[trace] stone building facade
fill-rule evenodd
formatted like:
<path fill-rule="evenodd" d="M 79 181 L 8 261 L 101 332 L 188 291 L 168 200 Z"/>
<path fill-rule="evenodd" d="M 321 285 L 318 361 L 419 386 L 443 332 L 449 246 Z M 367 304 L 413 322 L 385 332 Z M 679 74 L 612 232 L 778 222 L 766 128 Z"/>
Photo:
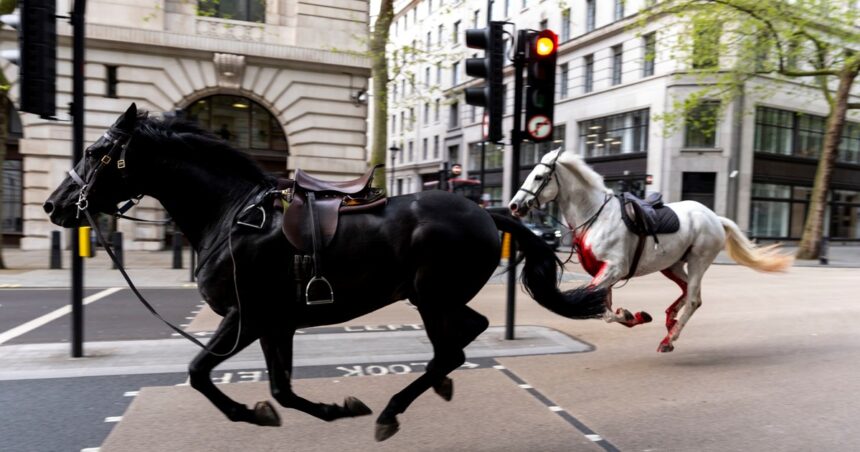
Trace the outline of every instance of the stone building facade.
<path fill-rule="evenodd" d="M 369 60 L 361 55 L 367 43 L 368 2 L 359 0 L 227 0 L 213 1 L 155 0 L 144 2 L 128 0 L 89 0 L 86 18 L 86 143 L 94 142 L 132 102 L 154 113 L 182 114 L 197 120 L 254 157 L 269 171 L 286 175 L 298 167 L 332 179 L 347 178 L 363 173 L 367 166 L 366 135 L 367 106 L 357 98 L 366 90 L 370 69 Z M 49 233 L 57 228 L 49 222 L 40 205 L 63 178 L 71 164 L 71 128 L 66 107 L 71 99 L 71 26 L 58 21 L 57 121 L 44 120 L 29 114 L 20 114 L 20 138 L 16 144 L 21 183 L 20 248 L 37 249 L 49 247 Z M 121 221 L 115 226 L 125 233 L 127 249 L 160 249 L 164 244 L 166 228 Z M 165 215 L 155 200 L 145 199 L 137 209 L 136 216 L 159 219 Z M 4 61 L 3 69 L 14 85 L 9 96 L 16 102 L 16 67 Z M 13 48 L 16 39 L 12 30 L 2 30 L 2 48 Z M 57 12 L 71 10 L 71 0 L 58 0 Z"/>

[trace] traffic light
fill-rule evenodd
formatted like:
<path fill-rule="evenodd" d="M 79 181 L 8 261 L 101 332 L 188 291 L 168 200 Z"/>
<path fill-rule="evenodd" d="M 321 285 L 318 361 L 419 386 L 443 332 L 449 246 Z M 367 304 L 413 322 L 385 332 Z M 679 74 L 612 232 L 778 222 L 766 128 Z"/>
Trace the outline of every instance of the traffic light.
<path fill-rule="evenodd" d="M 466 30 L 466 45 L 471 48 L 486 50 L 483 58 L 468 58 L 465 63 L 466 74 L 473 77 L 487 79 L 486 85 L 479 87 L 470 87 L 465 89 L 465 100 L 467 104 L 484 107 L 486 119 L 485 139 L 492 142 L 497 142 L 503 140 L 502 121 L 504 110 L 504 84 L 503 69 L 505 61 L 505 42 L 503 38 L 503 22 L 492 21 L 486 28 Z"/>
<path fill-rule="evenodd" d="M 558 39 L 556 34 L 549 29 L 531 34 L 526 51 L 527 84 L 526 91 L 526 131 L 532 142 L 542 142 L 552 139 L 554 104 L 555 72 L 557 56 Z"/>
<path fill-rule="evenodd" d="M 18 30 L 19 50 L 3 52 L 2 57 L 20 66 L 18 79 L 19 91 L 20 111 L 37 114 L 43 118 L 51 118 L 55 115 L 56 75 L 56 0 L 20 0 L 20 15 L 11 14 L 2 16 L 2 22 Z"/>

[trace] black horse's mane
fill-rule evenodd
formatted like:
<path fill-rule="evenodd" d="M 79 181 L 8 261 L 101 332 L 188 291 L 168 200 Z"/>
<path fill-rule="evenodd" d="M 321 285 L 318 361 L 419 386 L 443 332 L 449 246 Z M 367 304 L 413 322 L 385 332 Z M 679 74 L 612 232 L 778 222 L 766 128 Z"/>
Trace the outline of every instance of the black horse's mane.
<path fill-rule="evenodd" d="M 260 179 L 270 183 L 274 179 L 262 170 L 253 159 L 246 154 L 234 148 L 227 142 L 194 122 L 177 118 L 160 118 L 148 117 L 144 112 L 138 115 L 135 132 L 143 138 L 156 144 L 162 149 L 170 149 L 175 148 L 178 141 L 186 151 L 184 154 L 203 165 L 219 168 L 229 168 L 230 172 L 253 179 Z"/>

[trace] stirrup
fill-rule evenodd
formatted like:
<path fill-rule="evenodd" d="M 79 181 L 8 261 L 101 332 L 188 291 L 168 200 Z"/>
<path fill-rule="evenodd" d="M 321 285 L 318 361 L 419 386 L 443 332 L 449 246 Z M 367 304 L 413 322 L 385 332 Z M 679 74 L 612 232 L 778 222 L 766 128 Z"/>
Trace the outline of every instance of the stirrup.
<path fill-rule="evenodd" d="M 305 290 L 305 297 L 307 305 L 313 305 L 330 304 L 334 302 L 333 293 L 332 287 L 326 278 L 314 276 L 308 283 Z M 314 283 L 320 284 L 324 284 L 328 291 L 328 298 L 310 299 L 311 289 Z"/>

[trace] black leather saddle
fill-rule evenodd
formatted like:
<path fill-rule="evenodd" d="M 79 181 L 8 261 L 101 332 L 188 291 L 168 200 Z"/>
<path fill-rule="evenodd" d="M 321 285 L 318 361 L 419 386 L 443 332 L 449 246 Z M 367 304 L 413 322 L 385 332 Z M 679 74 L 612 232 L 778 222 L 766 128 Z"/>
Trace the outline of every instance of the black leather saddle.
<path fill-rule="evenodd" d="M 663 202 L 661 193 L 652 193 L 643 200 L 628 192 L 617 195 L 621 202 L 622 218 L 628 229 L 635 234 L 640 235 L 652 236 L 658 244 L 657 234 L 676 233 L 680 228 L 680 221 L 674 210 L 665 206 Z"/>

